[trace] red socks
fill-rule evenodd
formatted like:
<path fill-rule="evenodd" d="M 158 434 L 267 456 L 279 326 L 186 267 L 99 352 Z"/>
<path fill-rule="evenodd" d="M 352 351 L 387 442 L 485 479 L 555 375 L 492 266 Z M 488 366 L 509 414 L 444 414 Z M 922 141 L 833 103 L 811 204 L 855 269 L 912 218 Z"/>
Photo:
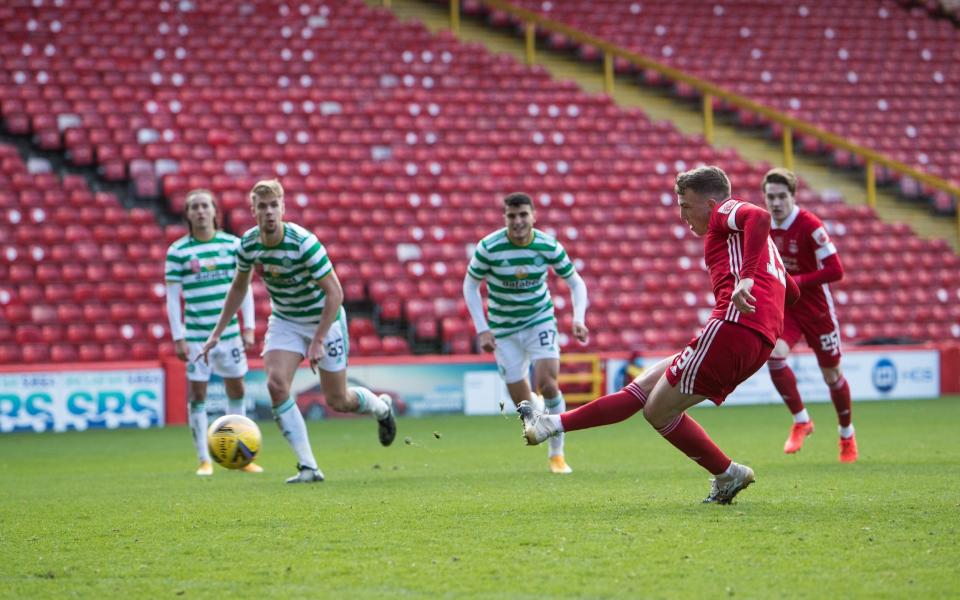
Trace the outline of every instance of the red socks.
<path fill-rule="evenodd" d="M 612 424 L 625 420 L 642 410 L 646 402 L 646 395 L 635 383 L 631 383 L 622 390 L 613 394 L 599 398 L 574 410 L 559 415 L 565 432 Z M 696 421 L 685 413 L 657 431 L 668 441 L 690 458 L 715 475 L 723 474 L 732 462 L 716 445 Z"/>
<path fill-rule="evenodd" d="M 770 358 L 768 364 L 771 379 L 792 414 L 796 414 L 803 410 L 804 406 L 797 387 L 796 377 L 784 359 Z M 849 384 L 842 375 L 838 380 L 829 386 L 831 398 L 838 416 L 838 421 L 841 428 L 851 425 L 852 413 Z"/>
<path fill-rule="evenodd" d="M 782 397 L 788 408 L 792 414 L 796 414 L 804 410 L 804 405 L 797 387 L 797 383 L 795 375 L 792 370 L 787 364 L 786 359 L 780 358 L 770 358 L 767 362 L 771 379 L 775 387 Z"/>
<path fill-rule="evenodd" d="M 601 397 L 574 410 L 559 415 L 565 432 L 612 424 L 625 420 L 642 410 L 646 402 L 646 395 L 636 384 L 632 383 L 622 390 L 613 394 Z"/>
<path fill-rule="evenodd" d="M 657 430 L 664 438 L 694 461 L 714 475 L 719 475 L 725 472 L 732 462 L 710 438 L 700 425 L 692 417 L 684 413 L 665 426 Z"/>
<path fill-rule="evenodd" d="M 838 380 L 829 386 L 831 399 L 833 403 L 838 416 L 838 422 L 841 427 L 847 427 L 851 424 L 852 418 L 852 410 L 849 385 L 845 377 L 841 376 Z"/>

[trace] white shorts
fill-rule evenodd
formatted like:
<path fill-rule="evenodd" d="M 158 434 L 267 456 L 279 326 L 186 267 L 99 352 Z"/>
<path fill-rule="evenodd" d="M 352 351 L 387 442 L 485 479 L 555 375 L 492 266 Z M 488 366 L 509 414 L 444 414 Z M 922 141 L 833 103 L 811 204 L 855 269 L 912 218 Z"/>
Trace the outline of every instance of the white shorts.
<path fill-rule="evenodd" d="M 307 324 L 293 322 L 271 315 L 268 320 L 268 324 L 263 351 L 263 355 L 273 350 L 282 350 L 298 353 L 305 358 L 317 328 L 317 324 Z M 325 352 L 323 359 L 319 363 L 319 368 L 326 371 L 335 372 L 344 370 L 347 366 L 347 357 L 349 350 L 349 341 L 346 316 L 345 310 L 341 308 L 340 315 L 331 326 L 323 341 Z"/>
<path fill-rule="evenodd" d="M 554 319 L 535 326 L 522 330 L 501 338 L 496 338 L 496 347 L 494 354 L 501 377 L 508 383 L 515 383 L 527 378 L 531 361 L 535 362 L 542 359 L 559 359 L 560 355 L 557 337 L 557 324 Z"/>
<path fill-rule="evenodd" d="M 226 340 L 222 340 L 209 352 L 207 361 L 195 360 L 199 355 L 204 343 L 198 342 L 188 342 L 187 377 L 188 381 L 209 382 L 212 372 L 224 378 L 242 378 L 248 371 L 247 361 L 241 337 L 237 336 Z"/>

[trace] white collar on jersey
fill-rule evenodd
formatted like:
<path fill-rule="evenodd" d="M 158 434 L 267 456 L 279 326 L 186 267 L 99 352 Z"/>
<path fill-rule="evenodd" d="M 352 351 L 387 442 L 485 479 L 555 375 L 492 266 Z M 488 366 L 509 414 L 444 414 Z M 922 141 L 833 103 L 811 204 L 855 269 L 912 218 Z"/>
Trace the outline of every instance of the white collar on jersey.
<path fill-rule="evenodd" d="M 793 223 L 797 217 L 800 210 L 796 204 L 788 217 L 779 226 L 775 222 L 771 222 L 771 230 L 787 230 Z"/>

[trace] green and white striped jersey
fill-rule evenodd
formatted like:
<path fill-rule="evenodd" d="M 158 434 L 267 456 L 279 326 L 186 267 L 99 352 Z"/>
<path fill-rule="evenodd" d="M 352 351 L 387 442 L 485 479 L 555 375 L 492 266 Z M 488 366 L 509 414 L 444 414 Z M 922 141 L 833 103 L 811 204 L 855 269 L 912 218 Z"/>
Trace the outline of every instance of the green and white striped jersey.
<path fill-rule="evenodd" d="M 166 257 L 165 278 L 167 282 L 182 284 L 185 307 L 184 316 L 187 342 L 204 342 L 215 327 L 235 273 L 237 250 L 240 242 L 239 238 L 218 230 L 210 241 L 201 241 L 189 235 L 184 236 L 170 245 Z M 238 319 L 235 315 L 220 338 L 224 340 L 239 336 Z"/>
<path fill-rule="evenodd" d="M 313 233 L 294 223 L 285 222 L 283 239 L 276 246 L 268 247 L 261 243 L 259 227 L 252 228 L 243 235 L 237 255 L 237 269 L 245 273 L 253 267 L 264 281 L 270 297 L 273 315 L 293 322 L 313 324 L 318 323 L 325 303 L 325 292 L 313 282 L 323 278 L 333 271 L 333 266 L 324 247 Z"/>
<path fill-rule="evenodd" d="M 518 246 L 511 242 L 505 228 L 494 232 L 482 239 L 478 245 L 468 267 L 468 274 L 476 280 L 486 280 L 488 292 L 487 312 L 489 325 L 495 337 L 503 337 L 550 320 L 554 319 L 554 308 L 546 281 L 549 267 L 565 280 L 577 273 L 562 245 L 554 238 L 537 229 L 533 229 L 533 239 L 527 246 Z"/>

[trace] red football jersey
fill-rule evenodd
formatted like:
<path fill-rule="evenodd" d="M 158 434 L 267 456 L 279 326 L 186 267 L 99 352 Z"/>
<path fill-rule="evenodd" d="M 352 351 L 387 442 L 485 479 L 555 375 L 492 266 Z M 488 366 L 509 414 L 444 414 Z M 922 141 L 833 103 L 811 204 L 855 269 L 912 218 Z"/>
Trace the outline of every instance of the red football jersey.
<path fill-rule="evenodd" d="M 729 199 L 713 208 L 705 238 L 705 260 L 712 283 L 716 304 L 711 317 L 740 324 L 755 330 L 772 345 L 782 335 L 786 286 L 785 269 L 775 246 L 769 236 L 769 231 L 763 231 L 762 236 L 766 243 L 758 243 L 759 251 L 753 256 L 744 256 L 744 224 L 751 212 L 756 211 L 765 215 L 766 211 L 754 205 L 733 199 Z M 731 303 L 731 295 L 736 286 L 743 277 L 753 277 L 754 283 L 751 293 L 755 298 L 755 313 L 743 314 Z"/>
<path fill-rule="evenodd" d="M 787 272 L 793 275 L 813 273 L 821 269 L 823 260 L 837 253 L 837 249 L 832 242 L 823 224 L 813 213 L 795 206 L 793 211 L 781 225 L 771 224 L 770 235 L 779 251 Z M 801 319 L 830 319 L 836 322 L 836 315 L 833 301 L 828 284 L 824 284 L 805 287 L 799 301 L 786 309 L 794 316 Z"/>

